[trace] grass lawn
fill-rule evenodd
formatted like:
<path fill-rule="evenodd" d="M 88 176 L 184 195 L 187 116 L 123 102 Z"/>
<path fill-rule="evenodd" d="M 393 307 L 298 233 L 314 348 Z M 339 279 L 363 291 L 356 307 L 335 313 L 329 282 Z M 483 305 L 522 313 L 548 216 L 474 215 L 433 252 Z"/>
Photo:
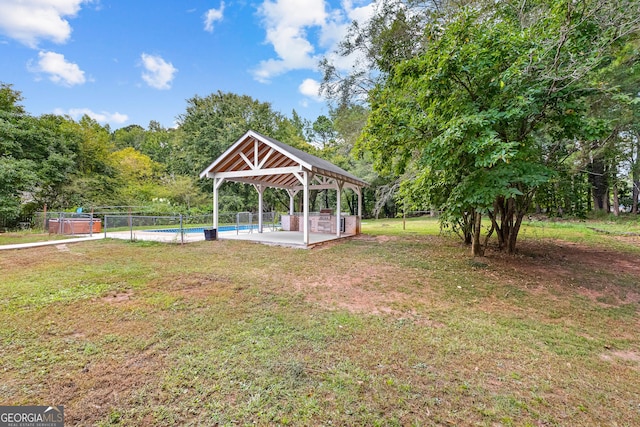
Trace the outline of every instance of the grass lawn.
<path fill-rule="evenodd" d="M 516 256 L 510 257 L 488 249 L 486 258 L 472 259 L 456 237 L 441 233 L 436 220 L 410 219 L 403 230 L 402 220 L 364 221 L 364 236 L 307 250 L 274 247 L 238 241 L 206 241 L 184 245 L 109 240 L 0 252 L 0 404 L 5 405 L 64 405 L 67 425 L 326 425 L 635 426 L 640 418 L 640 236 L 601 233 L 582 223 L 527 223 Z"/>

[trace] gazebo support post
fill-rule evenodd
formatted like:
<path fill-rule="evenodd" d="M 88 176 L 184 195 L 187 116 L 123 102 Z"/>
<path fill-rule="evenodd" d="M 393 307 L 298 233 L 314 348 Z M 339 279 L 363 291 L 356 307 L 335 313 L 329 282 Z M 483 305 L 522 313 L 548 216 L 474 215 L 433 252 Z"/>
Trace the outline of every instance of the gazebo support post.
<path fill-rule="evenodd" d="M 293 216 L 295 213 L 295 197 L 299 191 L 297 190 L 292 189 L 288 189 L 286 190 L 288 194 L 290 199 L 289 204 L 289 215 Z"/>
<path fill-rule="evenodd" d="M 309 172 L 306 170 L 302 172 L 303 182 L 303 231 L 304 229 L 303 238 L 303 244 L 308 245 L 310 241 L 309 218 L 309 180 L 310 182 Z"/>
<path fill-rule="evenodd" d="M 257 190 L 258 194 L 258 232 L 261 233 L 263 232 L 263 196 L 264 188 L 262 184 L 255 184 L 254 187 Z"/>
<path fill-rule="evenodd" d="M 213 228 L 217 230 L 218 226 L 218 191 L 220 187 L 224 181 L 224 178 L 217 178 L 213 177 L 213 224 Z"/>
<path fill-rule="evenodd" d="M 336 187 L 337 192 L 336 199 L 336 236 L 339 237 L 341 236 L 341 194 L 344 183 L 336 180 Z"/>
<path fill-rule="evenodd" d="M 360 234 L 361 230 L 362 212 L 362 188 L 360 187 L 356 187 L 356 190 L 358 198 L 358 206 L 357 219 L 356 234 Z"/>

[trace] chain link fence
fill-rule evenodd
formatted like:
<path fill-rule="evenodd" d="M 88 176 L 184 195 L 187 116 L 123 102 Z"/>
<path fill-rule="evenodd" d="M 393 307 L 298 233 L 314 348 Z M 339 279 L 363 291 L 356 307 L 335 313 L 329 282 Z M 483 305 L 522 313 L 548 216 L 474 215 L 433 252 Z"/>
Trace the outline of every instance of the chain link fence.
<path fill-rule="evenodd" d="M 38 212 L 34 214 L 31 226 L 32 230 L 53 234 L 92 236 L 96 234 L 103 233 L 105 237 L 125 238 L 132 241 L 139 240 L 152 240 L 183 243 L 187 241 L 200 240 L 207 235 L 206 230 L 213 229 L 213 215 L 148 215 L 128 213 L 100 212 L 87 213 L 53 212 Z M 221 212 L 218 216 L 218 227 L 215 233 L 224 232 L 252 232 L 259 227 L 257 213 L 245 212 Z M 280 227 L 280 214 L 276 212 L 263 212 L 263 229 L 274 231 Z"/>
<path fill-rule="evenodd" d="M 171 241 L 183 243 L 187 241 L 200 240 L 204 237 L 209 240 L 221 232 L 252 232 L 259 227 L 257 214 L 248 212 L 236 213 L 223 212 L 218 214 L 218 226 L 214 233 L 209 232 L 213 229 L 213 215 L 206 215 L 184 216 L 185 215 L 169 216 L 117 215 L 104 215 L 104 229 L 105 237 L 115 237 L 115 232 L 120 237 L 129 234 L 129 240 L 148 240 Z M 263 229 L 275 230 L 280 227 L 279 220 L 280 214 L 276 212 L 264 212 L 263 217 Z"/>

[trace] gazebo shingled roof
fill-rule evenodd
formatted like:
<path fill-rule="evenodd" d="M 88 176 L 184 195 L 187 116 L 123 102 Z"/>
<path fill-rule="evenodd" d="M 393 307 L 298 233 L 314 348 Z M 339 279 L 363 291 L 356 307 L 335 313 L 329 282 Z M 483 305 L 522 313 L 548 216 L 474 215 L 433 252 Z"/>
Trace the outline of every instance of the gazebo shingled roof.
<path fill-rule="evenodd" d="M 297 188 L 300 184 L 299 180 L 292 173 L 290 168 L 295 167 L 300 170 L 305 169 L 315 174 L 336 179 L 343 182 L 358 187 L 368 186 L 366 182 L 324 159 L 315 156 L 254 131 L 249 130 L 212 163 L 200 174 L 201 178 L 215 174 L 235 172 L 226 176 L 227 180 L 251 183 L 262 183 L 270 187 L 283 188 Z M 261 172 L 259 175 L 250 175 L 251 170 L 271 171 L 274 175 L 266 175 Z M 259 159 L 256 163 L 256 152 Z"/>

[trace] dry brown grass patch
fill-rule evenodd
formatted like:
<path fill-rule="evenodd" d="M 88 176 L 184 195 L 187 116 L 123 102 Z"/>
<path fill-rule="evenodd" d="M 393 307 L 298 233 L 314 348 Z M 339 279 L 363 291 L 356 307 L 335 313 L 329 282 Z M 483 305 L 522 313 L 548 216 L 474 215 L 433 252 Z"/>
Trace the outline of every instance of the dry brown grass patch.
<path fill-rule="evenodd" d="M 382 314 L 391 315 L 395 317 L 406 316 L 407 312 L 397 308 L 404 306 L 411 306 L 421 294 L 426 297 L 430 294 L 425 276 L 418 275 L 409 270 L 400 271 L 396 266 L 379 264 L 375 265 L 364 265 L 353 263 L 347 272 L 340 274 L 321 274 L 322 271 L 316 273 L 315 277 L 295 280 L 294 285 L 297 292 L 304 294 L 305 300 L 323 307 L 334 309 L 343 309 L 353 313 L 357 313 L 378 315 Z M 406 287 L 411 287 L 411 294 L 400 290 Z M 420 283 L 420 290 L 415 284 Z"/>

